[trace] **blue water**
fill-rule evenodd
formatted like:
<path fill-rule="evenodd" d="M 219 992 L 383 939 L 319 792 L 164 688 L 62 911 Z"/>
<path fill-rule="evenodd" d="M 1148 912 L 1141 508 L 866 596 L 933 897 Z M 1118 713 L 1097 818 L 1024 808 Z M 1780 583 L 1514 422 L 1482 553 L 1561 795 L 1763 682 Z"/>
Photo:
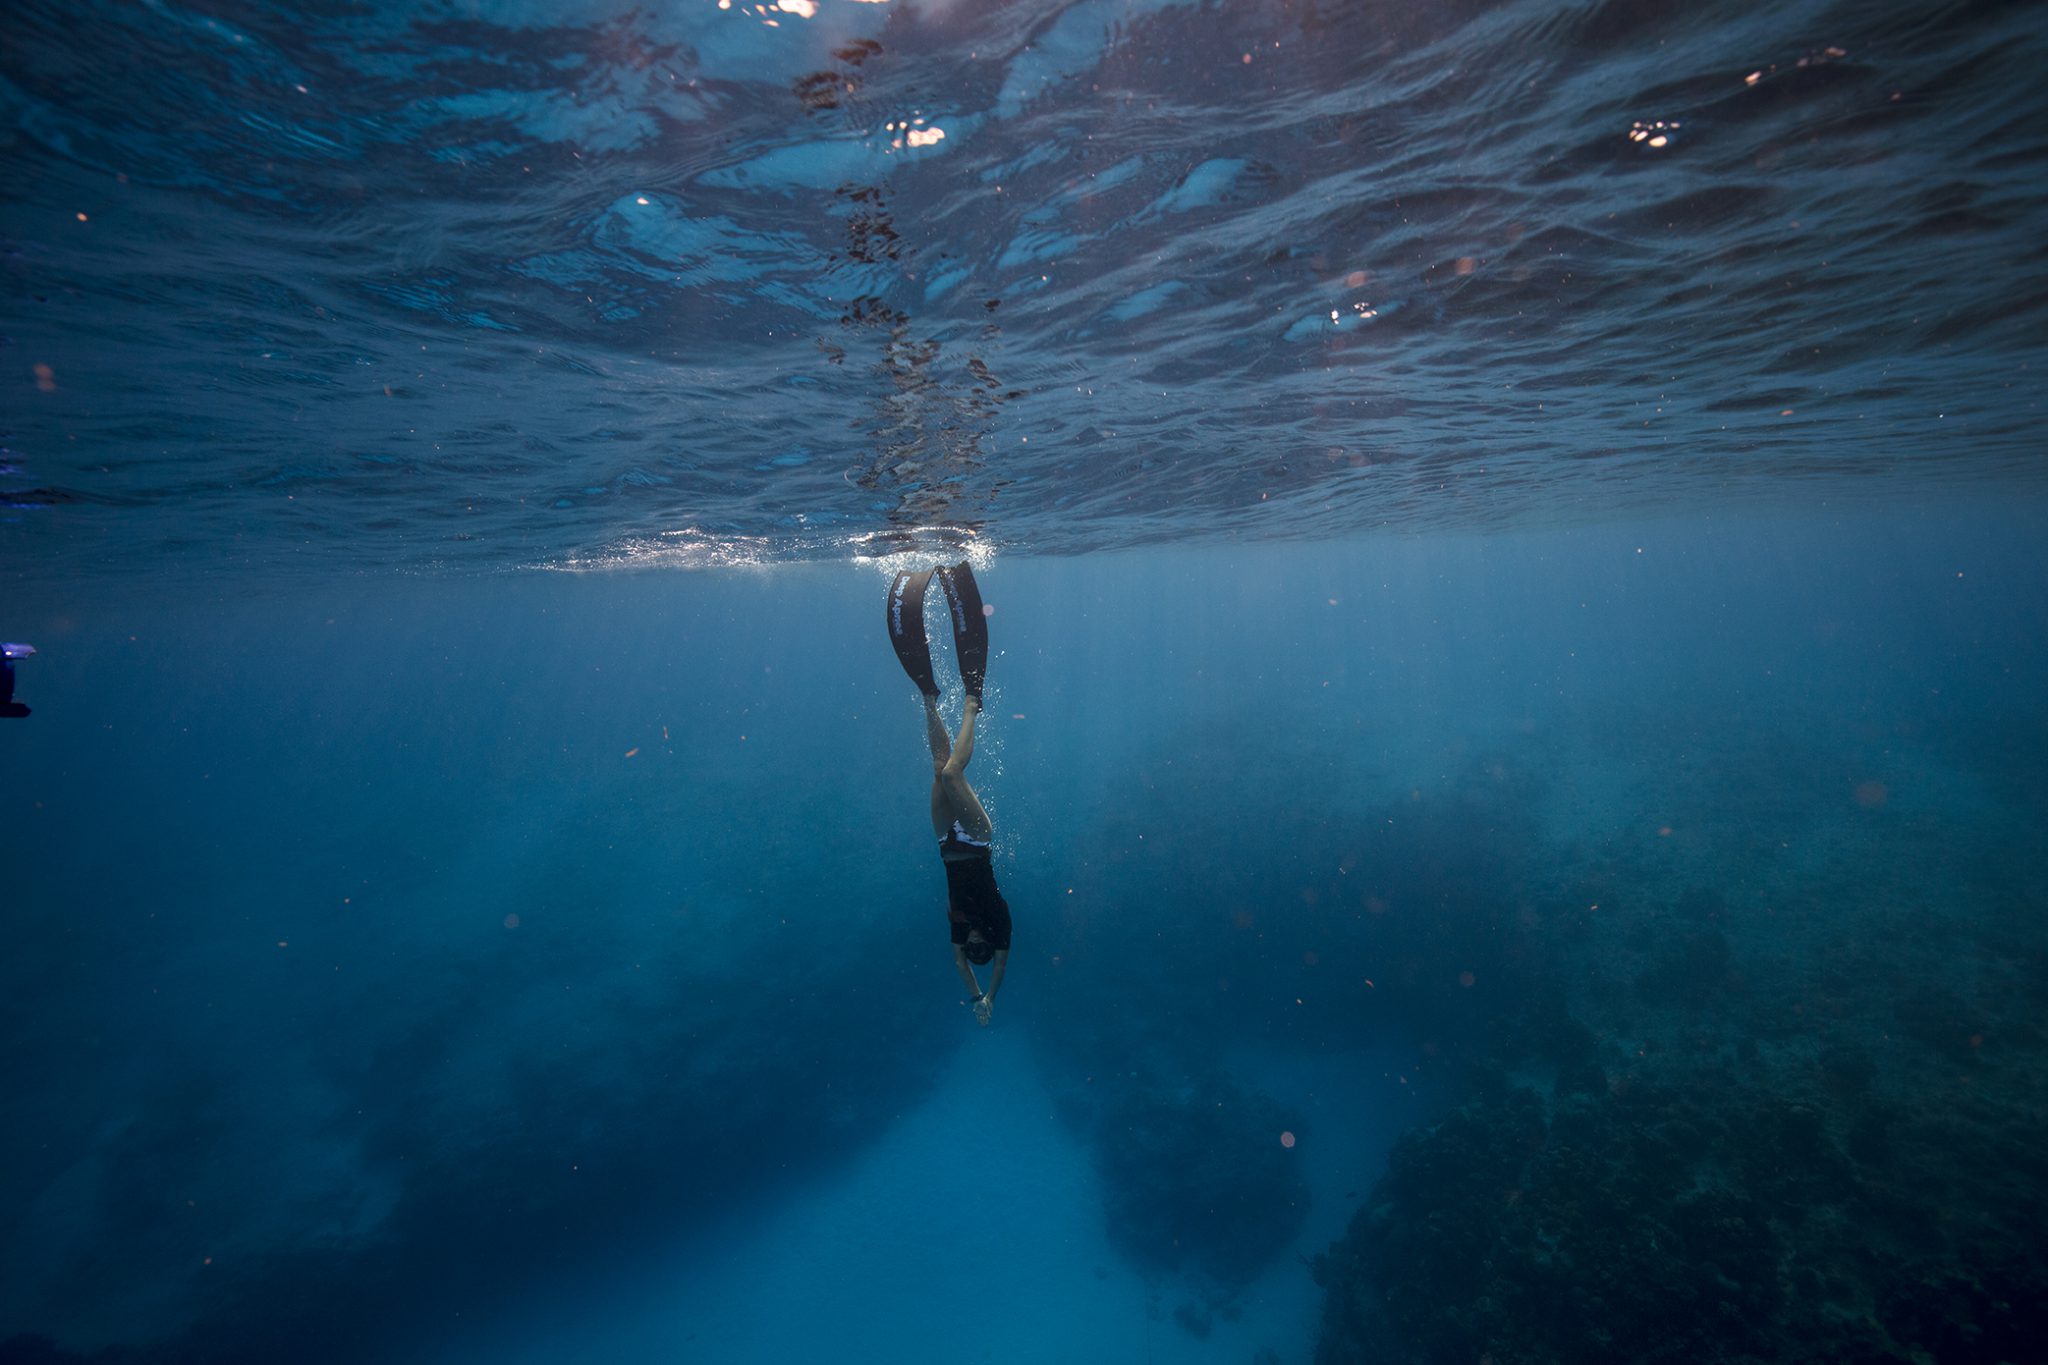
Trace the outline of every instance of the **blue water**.
<path fill-rule="evenodd" d="M 2038 6 L 1242 3 L 784 0 L 789 5 L 31 3 L 9 10 L 0 55 L 0 638 L 34 643 L 0 734 L 0 1361 L 861 1362 L 2037 1361 L 2048 1259 L 2038 1235 L 2048 855 L 2048 503 L 2042 496 L 2048 37 Z M 891 574 L 968 558 L 980 579 L 996 656 L 974 764 L 1017 941 L 989 1027 L 977 1028 L 948 954 L 921 713 L 881 629 Z"/>

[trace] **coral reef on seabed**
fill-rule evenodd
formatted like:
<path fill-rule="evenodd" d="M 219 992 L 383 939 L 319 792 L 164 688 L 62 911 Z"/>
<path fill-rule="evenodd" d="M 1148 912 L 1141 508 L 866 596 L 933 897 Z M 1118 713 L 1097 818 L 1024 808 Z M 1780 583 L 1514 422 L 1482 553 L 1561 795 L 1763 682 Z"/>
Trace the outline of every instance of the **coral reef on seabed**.
<path fill-rule="evenodd" d="M 1467 1361 L 1499 1365 L 1619 1365 L 1623 1362 L 2022 1362 L 2048 1359 L 2048 1264 L 2039 1230 L 2048 1202 L 2048 1160 L 2039 1141 L 2048 1088 L 2037 1008 L 2048 974 L 2026 813 L 1986 806 L 1960 813 L 1853 810 L 1813 821 L 1790 838 L 1783 823 L 1726 817 L 1690 850 L 1663 840 L 1641 858 L 1608 849 L 1581 861 L 1528 930 L 1547 944 L 1548 995 L 1499 1020 L 1493 1044 L 1474 1059 L 1466 1101 L 1439 1124 L 1404 1138 L 1373 1195 L 1315 1269 L 1328 1294 L 1318 1365 Z"/>

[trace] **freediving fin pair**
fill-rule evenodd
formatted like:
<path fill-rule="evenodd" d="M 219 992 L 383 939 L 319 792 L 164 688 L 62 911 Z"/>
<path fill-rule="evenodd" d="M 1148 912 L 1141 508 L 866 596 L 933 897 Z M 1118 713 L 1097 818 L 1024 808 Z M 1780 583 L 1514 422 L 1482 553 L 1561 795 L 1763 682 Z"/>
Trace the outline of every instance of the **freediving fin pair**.
<path fill-rule="evenodd" d="M 951 614 L 957 661 L 966 693 L 978 701 L 984 691 L 988 654 L 987 622 L 978 587 L 967 561 L 954 566 L 897 574 L 887 597 L 887 623 L 893 647 L 908 676 L 924 695 L 934 698 L 939 694 L 924 626 L 924 599 L 927 586 L 937 576 Z"/>

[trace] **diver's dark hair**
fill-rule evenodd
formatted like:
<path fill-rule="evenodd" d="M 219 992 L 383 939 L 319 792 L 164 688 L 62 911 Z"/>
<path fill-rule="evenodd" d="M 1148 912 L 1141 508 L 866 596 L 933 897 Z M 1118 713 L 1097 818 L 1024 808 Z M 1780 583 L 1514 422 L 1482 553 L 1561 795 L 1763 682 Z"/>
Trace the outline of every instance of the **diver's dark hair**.
<path fill-rule="evenodd" d="M 963 945 L 964 952 L 969 962 L 975 965 L 985 965 L 992 960 L 995 950 L 993 945 L 985 940 L 978 941 L 970 940 Z"/>

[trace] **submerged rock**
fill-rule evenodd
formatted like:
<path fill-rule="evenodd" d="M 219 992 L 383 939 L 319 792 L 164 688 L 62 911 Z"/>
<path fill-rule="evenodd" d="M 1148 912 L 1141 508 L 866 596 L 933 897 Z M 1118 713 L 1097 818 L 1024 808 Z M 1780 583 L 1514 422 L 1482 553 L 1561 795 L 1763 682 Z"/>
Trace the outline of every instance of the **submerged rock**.
<path fill-rule="evenodd" d="M 1308 1189 L 1280 1135 L 1299 1127 L 1299 1121 L 1266 1097 L 1246 1093 L 1219 1076 L 1170 1092 L 1154 1087 L 1133 1087 L 1105 1114 L 1099 1150 L 1111 1240 L 1135 1261 L 1162 1269 L 1194 1272 L 1229 1291 L 1242 1287 L 1293 1240 L 1309 1207 Z"/>
<path fill-rule="evenodd" d="M 1465 1103 L 1433 1127 L 1408 1135 L 1345 1236 L 1315 1263 L 1328 1296 L 1317 1365 L 1426 1365 L 1485 1360 L 1497 1365 L 1708 1365 L 1762 1362 L 2042 1361 L 2048 1269 L 2038 1229 L 2048 1178 L 2036 1128 L 2044 1077 L 2027 1054 L 1988 1043 L 2030 1029 L 2021 994 L 1969 987 L 1978 963 L 1953 953 L 1920 984 L 1898 993 L 1912 939 L 1847 925 L 1822 946 L 1698 927 L 1725 912 L 1705 894 L 1690 896 L 1669 918 L 1589 931 L 1559 963 L 1553 993 L 1496 1027 L 1491 1053 L 1472 1067 Z M 1595 984 L 1633 975 L 1638 989 L 1603 992 Z"/>

